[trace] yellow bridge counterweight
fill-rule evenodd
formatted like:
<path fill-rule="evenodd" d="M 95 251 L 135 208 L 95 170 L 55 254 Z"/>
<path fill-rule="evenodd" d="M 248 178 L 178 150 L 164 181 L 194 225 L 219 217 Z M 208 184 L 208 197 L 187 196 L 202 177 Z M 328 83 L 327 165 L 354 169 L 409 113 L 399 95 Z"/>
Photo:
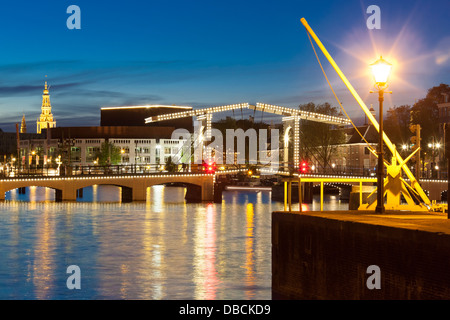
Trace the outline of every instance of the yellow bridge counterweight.
<path fill-rule="evenodd" d="M 358 103 L 373 125 L 379 133 L 379 125 L 376 119 L 371 113 L 356 91 L 339 68 L 335 62 L 314 32 L 303 17 L 300 20 L 308 32 L 312 37 L 315 41 L 327 59 L 333 67 L 350 92 Z M 387 146 L 399 163 L 402 163 L 402 168 L 411 182 L 412 189 L 415 189 L 421 198 L 425 205 L 430 206 L 431 202 L 423 190 L 419 183 L 403 160 L 398 152 L 395 147 L 385 133 L 383 131 L 383 140 Z"/>

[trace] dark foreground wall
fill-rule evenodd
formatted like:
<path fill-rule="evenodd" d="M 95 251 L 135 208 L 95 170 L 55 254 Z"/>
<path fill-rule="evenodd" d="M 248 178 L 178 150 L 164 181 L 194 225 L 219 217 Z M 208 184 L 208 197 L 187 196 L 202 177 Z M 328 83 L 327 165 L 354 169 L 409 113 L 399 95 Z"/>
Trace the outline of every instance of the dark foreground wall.
<path fill-rule="evenodd" d="M 449 220 L 444 217 L 435 217 L 421 226 L 421 216 L 411 217 L 405 215 L 379 220 L 373 213 L 367 216 L 355 214 L 355 220 L 348 214 L 343 217 L 338 214 L 297 214 L 274 212 L 272 216 L 272 299 L 450 299 L 450 238 L 448 230 L 450 226 Z M 373 272 L 367 273 L 367 268 L 372 265 L 377 265 L 380 270 L 380 281 L 381 289 L 369 289 L 366 282 Z"/>

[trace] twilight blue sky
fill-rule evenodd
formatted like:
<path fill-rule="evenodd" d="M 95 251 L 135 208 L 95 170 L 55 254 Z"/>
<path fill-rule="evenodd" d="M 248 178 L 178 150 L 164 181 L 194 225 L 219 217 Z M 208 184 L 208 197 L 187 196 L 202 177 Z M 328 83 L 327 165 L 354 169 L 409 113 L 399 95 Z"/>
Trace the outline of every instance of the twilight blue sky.
<path fill-rule="evenodd" d="M 25 113 L 29 132 L 34 132 L 40 109 L 43 84 L 47 74 L 56 126 L 99 125 L 100 107 L 110 106 L 154 104 L 175 104 L 199 107 L 247 102 L 252 103 L 260 102 L 293 107 L 312 101 L 318 103 L 329 101 L 334 106 L 338 106 L 320 70 L 300 18 L 304 16 L 367 105 L 378 106 L 375 94 L 369 94 L 372 84 L 367 66 L 380 55 L 395 63 L 390 87 L 394 94 L 387 97 L 386 108 L 407 104 L 424 97 L 428 88 L 444 83 L 450 84 L 450 0 L 416 1 L 375 1 L 359 0 L 337 1 L 259 1 L 235 0 L 219 1 L 189 0 L 156 1 L 56 0 L 35 1 L 28 0 L 3 2 L 0 12 L 0 129 L 14 132 L 14 125 Z M 342 102 L 353 119 L 364 119 L 362 112 L 322 55 L 327 72 Z M 371 3 L 381 7 L 381 30 L 370 30 L 366 28 L 367 8 Z M 66 8 L 73 3 L 81 8 L 81 30 L 68 30 Z M 264 120 L 277 118 L 264 114 Z"/>

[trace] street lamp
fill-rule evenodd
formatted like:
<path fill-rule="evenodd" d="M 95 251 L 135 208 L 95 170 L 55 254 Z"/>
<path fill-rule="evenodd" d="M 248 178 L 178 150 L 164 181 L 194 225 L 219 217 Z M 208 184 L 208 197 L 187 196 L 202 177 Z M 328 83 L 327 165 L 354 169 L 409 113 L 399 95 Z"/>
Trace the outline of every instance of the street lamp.
<path fill-rule="evenodd" d="M 379 94 L 379 143 L 378 158 L 377 181 L 377 204 L 375 212 L 380 213 L 385 213 L 384 200 L 384 180 L 383 176 L 384 170 L 383 145 L 383 110 L 384 92 L 388 87 L 387 83 L 392 67 L 392 65 L 381 57 L 379 59 L 370 65 L 373 76 L 374 76 L 375 84 Z"/>

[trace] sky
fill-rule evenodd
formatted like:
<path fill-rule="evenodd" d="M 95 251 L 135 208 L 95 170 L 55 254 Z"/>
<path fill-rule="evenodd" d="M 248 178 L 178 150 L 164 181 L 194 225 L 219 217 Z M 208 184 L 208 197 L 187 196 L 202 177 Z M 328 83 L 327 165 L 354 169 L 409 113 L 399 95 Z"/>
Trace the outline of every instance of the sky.
<path fill-rule="evenodd" d="M 339 108 L 320 68 L 300 18 L 304 17 L 366 104 L 378 106 L 376 94 L 369 94 L 374 85 L 367 66 L 381 56 L 394 64 L 390 84 L 391 95 L 386 96 L 385 109 L 406 104 L 411 104 L 425 96 L 428 89 L 441 83 L 450 84 L 450 0 L 416 1 L 367 1 L 359 0 L 337 1 L 252 1 L 240 0 L 214 1 L 192 0 L 152 1 L 60 0 L 28 1 L 1 3 L 0 16 L 0 129 L 12 132 L 25 113 L 29 132 L 34 132 L 40 111 L 44 81 L 49 82 L 53 116 L 58 126 L 95 126 L 100 124 L 100 107 L 158 104 L 191 106 L 197 108 L 248 102 L 252 104 L 259 102 L 295 108 L 307 102 L 321 103 L 328 102 Z M 363 121 L 364 113 L 320 52 L 319 56 L 333 87 L 354 122 Z M 69 5 L 77 5 L 81 11 L 81 29 L 68 29 L 66 21 L 72 15 L 66 12 Z M 381 29 L 368 29 L 366 22 L 373 14 L 365 12 L 371 4 L 380 7 Z M 279 117 L 257 113 L 255 119 L 279 121 Z M 250 111 L 236 117 L 254 115 Z"/>

